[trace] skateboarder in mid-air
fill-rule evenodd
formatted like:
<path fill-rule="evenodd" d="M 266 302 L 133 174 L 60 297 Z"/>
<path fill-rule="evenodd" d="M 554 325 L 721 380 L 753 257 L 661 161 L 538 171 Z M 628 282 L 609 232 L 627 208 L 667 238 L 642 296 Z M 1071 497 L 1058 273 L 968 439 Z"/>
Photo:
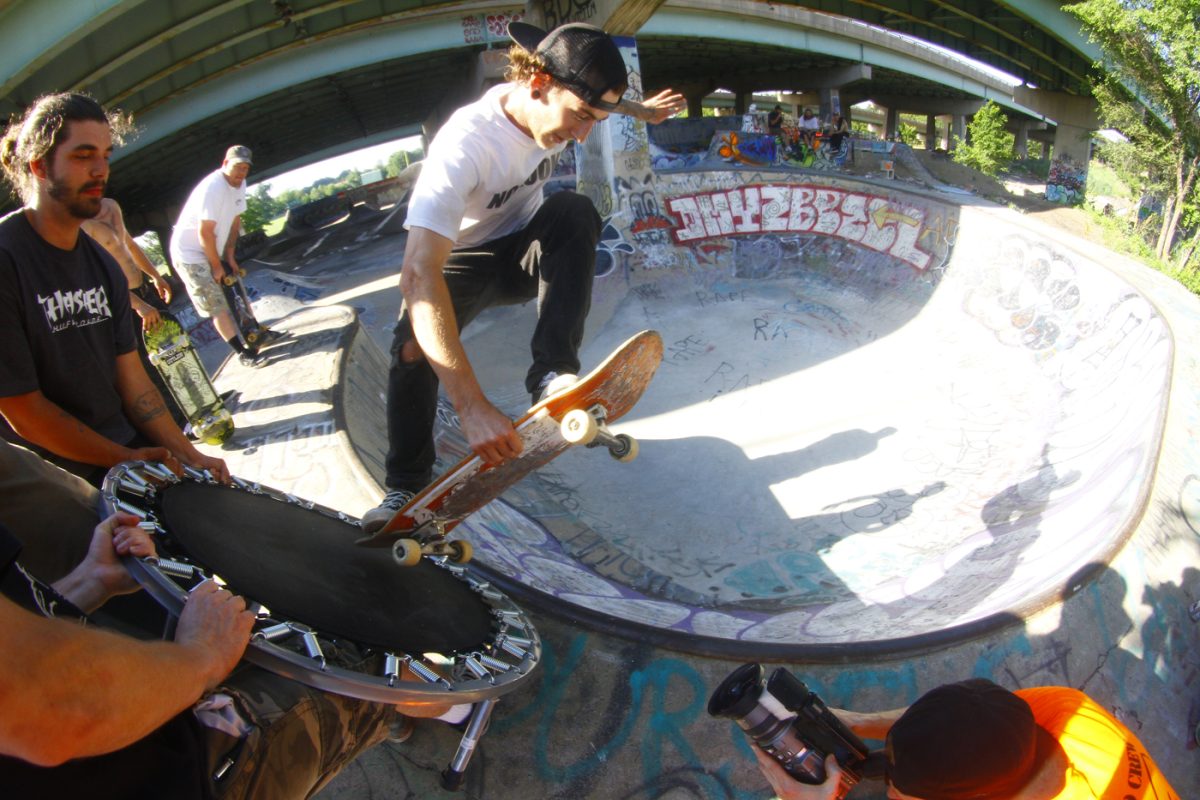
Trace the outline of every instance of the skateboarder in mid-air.
<path fill-rule="evenodd" d="M 433 432 L 439 382 L 444 384 L 471 449 L 490 464 L 518 456 L 522 444 L 510 419 L 487 400 L 459 340 L 462 328 L 488 307 L 538 298 L 538 320 L 531 343 L 533 361 L 525 380 L 533 401 L 571 383 L 580 367 L 578 356 L 589 308 L 601 219 L 587 197 L 563 191 L 543 201 L 543 187 L 563 149 L 573 142 L 583 142 L 596 124 L 614 113 L 626 113 L 657 124 L 684 107 L 683 97 L 667 89 L 641 104 L 621 100 L 627 86 L 627 70 L 616 43 L 599 28 L 574 22 L 547 32 L 526 23 L 511 23 L 509 33 L 516 44 L 510 51 L 507 81 L 453 114 L 434 138 L 412 196 L 405 225 L 409 231 L 400 283 L 404 299 L 393 338 L 387 400 L 389 440 L 384 501 L 361 519 L 367 533 L 381 528 L 413 495 L 431 481 L 435 455 Z"/>

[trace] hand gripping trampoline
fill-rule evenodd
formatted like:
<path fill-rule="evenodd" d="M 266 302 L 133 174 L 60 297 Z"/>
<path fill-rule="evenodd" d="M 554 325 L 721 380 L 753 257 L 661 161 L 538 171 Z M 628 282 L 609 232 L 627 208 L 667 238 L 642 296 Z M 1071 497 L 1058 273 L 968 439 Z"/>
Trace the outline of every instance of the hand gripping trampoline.
<path fill-rule="evenodd" d="M 525 613 L 468 566 L 428 557 L 415 567 L 397 568 L 389 550 L 355 546 L 362 533 L 356 521 L 344 514 L 269 488 L 234 478 L 232 487 L 217 483 L 208 475 L 186 467 L 183 479 L 156 463 L 124 462 L 108 471 L 101 492 L 109 513 L 120 511 L 137 516 L 154 535 L 158 557 L 124 559 L 132 575 L 176 619 L 190 588 L 211 577 L 245 599 L 258 616 L 245 659 L 265 669 L 325 691 L 381 703 L 474 704 L 462 741 L 442 780 L 446 788 L 460 788 L 463 773 L 498 698 L 520 686 L 536 667 L 541 655 L 540 639 Z"/>

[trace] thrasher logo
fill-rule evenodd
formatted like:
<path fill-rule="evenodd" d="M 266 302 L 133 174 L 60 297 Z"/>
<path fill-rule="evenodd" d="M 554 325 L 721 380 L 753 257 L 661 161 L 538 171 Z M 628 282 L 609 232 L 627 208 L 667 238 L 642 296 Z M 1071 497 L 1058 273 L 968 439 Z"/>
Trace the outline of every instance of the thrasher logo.
<path fill-rule="evenodd" d="M 55 332 L 73 327 L 84 327 L 102 322 L 113 317 L 104 285 L 91 288 L 68 291 L 57 291 L 48 296 L 38 295 L 37 298 L 42 307 L 51 330 Z"/>

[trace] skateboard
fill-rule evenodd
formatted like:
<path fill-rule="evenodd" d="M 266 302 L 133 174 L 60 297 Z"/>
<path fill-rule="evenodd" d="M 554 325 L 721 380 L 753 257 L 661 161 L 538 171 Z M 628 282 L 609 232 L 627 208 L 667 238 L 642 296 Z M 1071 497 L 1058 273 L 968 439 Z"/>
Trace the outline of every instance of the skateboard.
<path fill-rule="evenodd" d="M 143 331 L 143 340 L 151 362 L 158 371 L 175 401 L 183 412 L 197 437 L 209 444 L 216 445 L 225 442 L 234 430 L 233 420 L 214 388 L 187 333 L 177 319 L 168 312 L 160 312 L 161 322 L 152 329 Z"/>
<path fill-rule="evenodd" d="M 224 295 L 236 322 L 241 336 L 247 345 L 256 346 L 267 343 L 273 338 L 269 329 L 259 323 L 254 315 L 252 304 L 242 279 L 246 273 L 241 269 L 234 271 L 229 265 L 221 262 L 226 271 L 221 283 Z"/>
<path fill-rule="evenodd" d="M 361 546 L 376 547 L 392 546 L 396 562 L 409 567 L 419 562 L 422 556 L 445 556 L 451 561 L 465 562 L 472 557 L 469 541 L 448 541 L 446 537 L 461 521 L 496 498 L 520 480 L 573 446 L 605 447 L 618 461 L 630 461 L 637 456 L 637 441 L 626 434 L 613 434 L 607 426 L 629 412 L 641 397 L 662 360 L 663 346 L 659 333 L 645 330 L 628 339 L 597 367 L 570 387 L 539 401 L 513 423 L 523 442 L 521 455 L 499 464 L 487 464 L 477 455 L 468 455 L 419 493 L 377 532 L 358 541 Z"/>

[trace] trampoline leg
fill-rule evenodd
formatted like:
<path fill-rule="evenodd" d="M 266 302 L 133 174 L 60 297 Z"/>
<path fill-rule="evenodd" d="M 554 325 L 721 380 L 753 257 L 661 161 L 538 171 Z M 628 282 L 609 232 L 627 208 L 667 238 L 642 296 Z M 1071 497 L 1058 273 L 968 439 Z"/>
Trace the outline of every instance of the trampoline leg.
<path fill-rule="evenodd" d="M 449 791 L 457 791 L 462 788 L 466 768 L 478 742 L 485 731 L 490 716 L 497 701 L 493 698 L 477 702 L 472 711 L 466 728 L 454 757 L 447 769 L 442 772 L 441 779 L 443 788 Z"/>

